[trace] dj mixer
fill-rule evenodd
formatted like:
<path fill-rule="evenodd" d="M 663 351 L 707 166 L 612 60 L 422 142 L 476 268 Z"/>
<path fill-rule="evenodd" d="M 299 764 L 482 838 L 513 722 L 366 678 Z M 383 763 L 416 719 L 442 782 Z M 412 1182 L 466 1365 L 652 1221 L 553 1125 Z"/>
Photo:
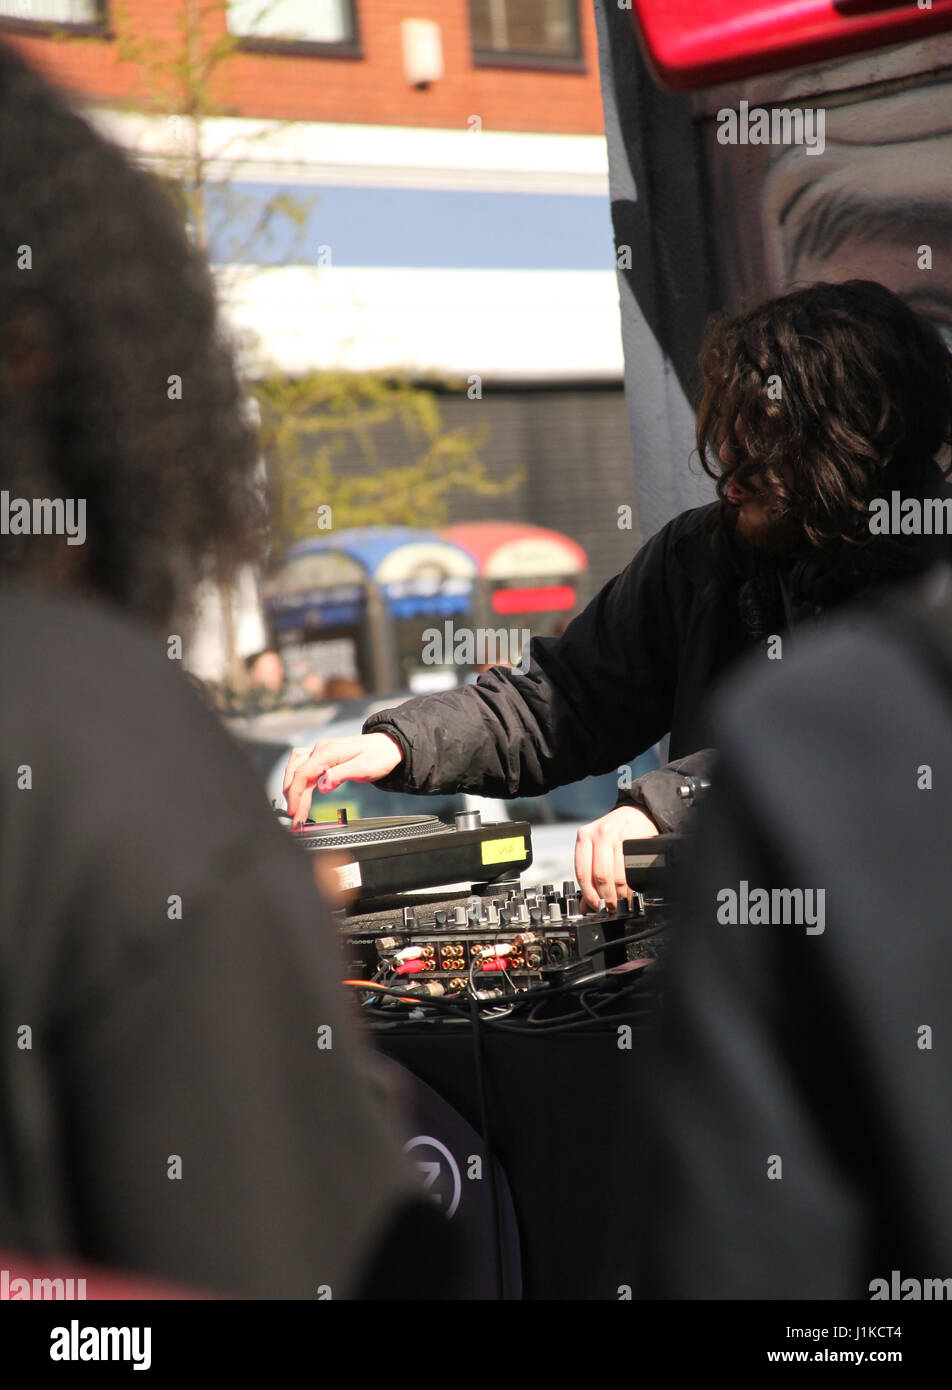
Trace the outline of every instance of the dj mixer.
<path fill-rule="evenodd" d="M 576 882 L 524 886 L 521 875 L 532 864 L 531 829 L 527 822 L 483 823 L 478 811 L 456 816 L 453 825 L 429 815 L 349 821 L 343 809 L 335 822 L 305 825 L 293 833 L 297 843 L 311 854 L 326 855 L 350 901 L 339 912 L 342 941 L 351 982 L 368 981 L 368 988 L 426 1000 L 472 996 L 489 999 L 621 973 L 628 975 L 652 961 L 671 920 L 670 870 L 682 843 L 681 836 L 662 836 L 625 842 L 626 871 L 630 892 L 614 908 L 583 912 Z"/>

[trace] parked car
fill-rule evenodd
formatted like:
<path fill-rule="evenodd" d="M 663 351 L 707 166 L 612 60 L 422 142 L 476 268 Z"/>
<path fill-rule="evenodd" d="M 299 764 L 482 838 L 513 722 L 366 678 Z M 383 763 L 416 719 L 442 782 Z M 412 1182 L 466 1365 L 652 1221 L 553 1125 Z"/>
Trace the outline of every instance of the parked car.
<path fill-rule="evenodd" d="M 384 791 L 370 783 L 347 782 L 331 794 L 314 793 L 310 819 L 335 821 L 338 808 L 346 809 L 349 819 L 377 816 L 430 814 L 451 823 L 456 812 L 478 810 L 484 823 L 524 819 L 531 825 L 533 862 L 524 877 L 527 884 L 552 883 L 559 886 L 563 880 L 574 879 L 574 853 L 578 828 L 611 810 L 617 797 L 618 772 L 611 771 L 559 787 L 535 798 L 499 799 L 460 793 L 430 796 Z M 367 717 L 375 711 L 394 708 L 413 696 L 404 692 L 394 696 L 346 702 L 347 709 L 332 705 L 326 720 L 290 712 L 280 719 L 279 712 L 250 721 L 232 721 L 230 727 L 257 768 L 272 803 L 284 807 L 283 780 L 288 757 L 293 747 L 310 747 L 320 739 L 358 736 Z M 632 779 L 661 765 L 657 746 L 629 763 Z"/>

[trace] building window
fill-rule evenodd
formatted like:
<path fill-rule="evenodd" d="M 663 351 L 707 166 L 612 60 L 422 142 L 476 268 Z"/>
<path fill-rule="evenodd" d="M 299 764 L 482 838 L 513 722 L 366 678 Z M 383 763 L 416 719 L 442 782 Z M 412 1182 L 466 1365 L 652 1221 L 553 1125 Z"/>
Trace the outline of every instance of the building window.
<path fill-rule="evenodd" d="M 358 38 L 354 0 L 270 0 L 229 0 L 227 8 L 228 32 L 241 38 L 243 47 L 292 52 L 302 49 L 311 49 L 322 52 L 353 54 L 358 51 Z"/>
<path fill-rule="evenodd" d="M 581 67 L 581 47 L 577 0 L 470 0 L 471 25 L 474 61 L 478 64 Z"/>
<path fill-rule="evenodd" d="M 27 28 L 32 25 L 69 27 L 84 31 L 99 31 L 105 19 L 105 3 L 101 0 L 0 0 L 0 23 L 4 23 L 4 27 L 20 27 Z"/>

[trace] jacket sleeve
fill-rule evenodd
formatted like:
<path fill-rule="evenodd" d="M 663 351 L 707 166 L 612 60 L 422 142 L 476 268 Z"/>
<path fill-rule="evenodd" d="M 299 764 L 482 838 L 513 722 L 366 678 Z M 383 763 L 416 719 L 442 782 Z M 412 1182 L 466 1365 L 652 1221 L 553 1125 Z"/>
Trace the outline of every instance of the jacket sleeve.
<path fill-rule="evenodd" d="M 711 777 L 716 758 L 716 749 L 708 748 L 667 764 L 634 780 L 631 785 L 620 790 L 614 809 L 624 806 L 631 806 L 641 810 L 653 821 L 661 833 L 690 833 L 694 830 L 698 807 L 696 799 L 690 803 L 679 795 L 679 789 L 685 785 L 687 778 Z"/>
<path fill-rule="evenodd" d="M 400 744 L 405 759 L 391 774 L 374 784 L 383 789 L 423 794 L 463 792 L 506 797 L 540 795 L 548 789 L 611 770 L 647 749 L 670 728 L 677 666 L 677 648 L 670 590 L 672 526 L 671 522 L 641 549 L 626 569 L 607 584 L 558 638 L 537 636 L 530 643 L 528 670 L 493 667 L 470 686 L 408 700 L 396 710 L 375 712 L 364 724 L 363 732 L 386 732 Z"/>

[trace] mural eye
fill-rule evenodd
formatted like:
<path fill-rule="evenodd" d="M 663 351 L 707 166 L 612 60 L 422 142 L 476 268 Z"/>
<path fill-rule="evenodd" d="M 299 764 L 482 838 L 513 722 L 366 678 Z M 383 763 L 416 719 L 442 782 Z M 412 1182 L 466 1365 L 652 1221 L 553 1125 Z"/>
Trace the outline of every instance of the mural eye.
<path fill-rule="evenodd" d="M 952 352 L 952 325 L 945 321 L 933 318 L 932 322 L 939 332 L 947 349 Z"/>

